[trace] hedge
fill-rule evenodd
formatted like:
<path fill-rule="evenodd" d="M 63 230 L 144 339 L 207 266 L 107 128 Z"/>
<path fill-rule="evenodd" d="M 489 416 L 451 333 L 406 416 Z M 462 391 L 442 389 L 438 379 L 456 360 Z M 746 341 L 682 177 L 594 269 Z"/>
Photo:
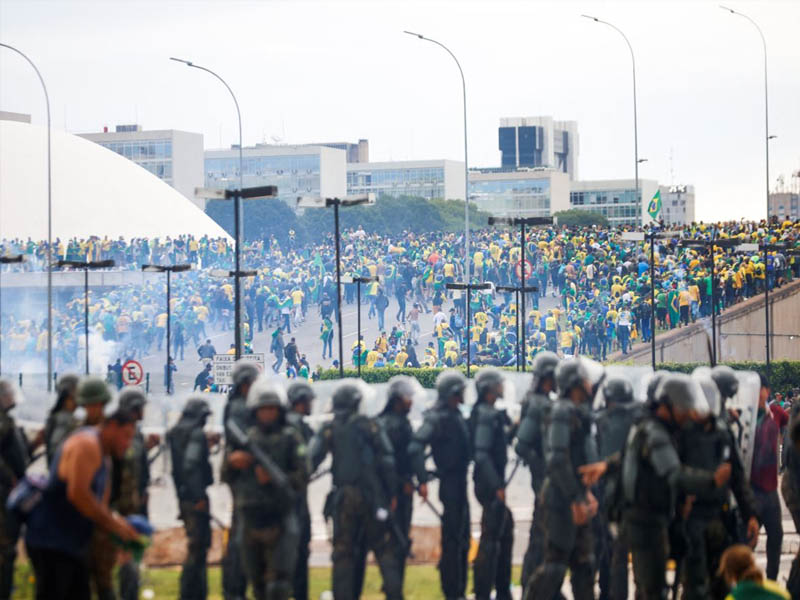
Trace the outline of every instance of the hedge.
<path fill-rule="evenodd" d="M 424 388 L 434 388 L 436 378 L 443 369 L 439 368 L 405 368 L 401 369 L 388 367 L 376 369 L 363 367 L 361 371 L 361 378 L 368 383 L 385 383 L 392 377 L 396 375 L 406 375 L 416 378 Z M 772 391 L 785 393 L 800 386 L 800 361 L 770 361 Z M 697 367 L 707 363 L 663 363 L 657 368 L 675 372 L 690 373 Z M 750 361 L 724 363 L 736 370 L 747 370 L 762 373 L 766 371 L 765 363 Z M 320 380 L 334 380 L 339 379 L 339 369 L 328 369 L 320 373 Z M 346 368 L 343 375 L 347 378 L 354 378 L 358 376 L 356 369 Z M 473 376 L 480 367 L 472 365 L 471 371 Z M 513 371 L 514 367 L 505 367 L 502 369 Z M 462 373 L 467 373 L 463 365 L 460 369 Z"/>

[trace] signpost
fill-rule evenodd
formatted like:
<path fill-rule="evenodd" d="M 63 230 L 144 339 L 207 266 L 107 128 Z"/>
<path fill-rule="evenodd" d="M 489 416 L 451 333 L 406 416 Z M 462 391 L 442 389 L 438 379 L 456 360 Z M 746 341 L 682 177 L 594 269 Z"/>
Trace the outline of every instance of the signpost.
<path fill-rule="evenodd" d="M 144 377 L 143 367 L 139 362 L 131 359 L 125 362 L 122 367 L 122 383 L 125 385 L 139 385 L 142 381 Z"/>
<path fill-rule="evenodd" d="M 235 354 L 216 354 L 213 358 L 213 370 L 214 382 L 218 385 L 233 385 L 232 374 L 234 365 L 237 360 Z M 265 353 L 257 353 L 255 354 L 243 354 L 240 358 L 240 360 L 254 363 L 262 374 L 265 369 Z"/>

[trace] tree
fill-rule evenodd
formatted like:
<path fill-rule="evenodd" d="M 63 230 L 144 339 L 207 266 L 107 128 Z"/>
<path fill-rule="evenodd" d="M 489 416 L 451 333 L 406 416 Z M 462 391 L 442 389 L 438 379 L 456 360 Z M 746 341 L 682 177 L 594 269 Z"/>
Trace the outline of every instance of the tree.
<path fill-rule="evenodd" d="M 242 240 L 251 241 L 268 239 L 272 234 L 282 244 L 288 240 L 290 230 L 298 231 L 298 219 L 295 211 L 282 201 L 273 198 L 266 199 L 242 200 L 242 207 L 243 212 L 242 219 L 243 225 Z M 234 235 L 234 211 L 233 200 L 208 200 L 204 212 L 232 236 Z"/>
<path fill-rule="evenodd" d="M 557 220 L 559 226 L 578 227 L 589 227 L 595 225 L 602 227 L 609 227 L 609 222 L 606 216 L 598 212 L 589 211 L 577 209 L 569 209 L 571 210 L 561 211 L 554 214 Z"/>

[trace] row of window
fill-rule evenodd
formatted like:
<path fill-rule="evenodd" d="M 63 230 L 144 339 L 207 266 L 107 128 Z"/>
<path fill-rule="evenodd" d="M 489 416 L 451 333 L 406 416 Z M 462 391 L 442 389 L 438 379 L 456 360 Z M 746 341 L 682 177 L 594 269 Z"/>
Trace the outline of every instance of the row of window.
<path fill-rule="evenodd" d="M 370 171 L 347 171 L 347 187 L 366 186 L 371 187 L 394 186 L 409 184 L 442 184 L 444 180 L 444 169 L 433 167 L 429 168 L 402 169 L 378 169 Z"/>
<path fill-rule="evenodd" d="M 631 191 L 623 191 L 611 193 L 603 192 L 570 192 L 570 202 L 572 205 L 583 206 L 590 205 L 625 204 L 636 205 L 635 192 Z"/>
<path fill-rule="evenodd" d="M 101 145 L 133 161 L 155 159 L 172 158 L 172 142 L 168 140 L 159 140 L 157 141 L 136 141 L 114 142 L 100 142 Z"/>
<path fill-rule="evenodd" d="M 169 180 L 173 177 L 172 160 L 168 160 L 166 161 L 151 161 L 139 162 L 138 164 L 153 174 L 162 179 Z"/>
<path fill-rule="evenodd" d="M 320 155 L 301 155 L 291 156 L 278 156 L 268 156 L 244 157 L 242 163 L 243 170 L 245 176 L 254 176 L 259 177 L 288 175 L 293 176 L 314 176 L 319 177 L 320 169 Z M 239 174 L 239 157 L 227 157 L 225 158 L 206 158 L 204 162 L 207 179 L 238 178 Z"/>

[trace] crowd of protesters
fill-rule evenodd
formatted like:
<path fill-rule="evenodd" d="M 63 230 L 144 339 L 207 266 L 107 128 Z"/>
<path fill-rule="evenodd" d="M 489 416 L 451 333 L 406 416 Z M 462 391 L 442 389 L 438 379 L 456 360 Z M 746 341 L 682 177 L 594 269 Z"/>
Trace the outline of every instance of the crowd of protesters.
<path fill-rule="evenodd" d="M 515 365 L 518 306 L 514 293 L 499 293 L 494 287 L 521 285 L 519 233 L 511 229 L 483 229 L 473 232 L 470 249 L 472 283 L 491 282 L 492 288 L 472 292 L 468 312 L 465 292 L 447 290 L 447 284 L 465 280 L 464 239 L 457 234 L 440 232 L 376 235 L 358 229 L 342 232 L 342 275 L 380 278 L 360 288 L 367 319 L 378 319 L 378 339 L 360 339 L 347 349 L 346 361 L 372 367 L 450 366 L 470 360 L 474 364 Z M 528 362 L 544 348 L 566 355 L 586 354 L 602 360 L 618 350 L 627 355 L 633 342 L 647 341 L 653 333 L 650 304 L 650 242 L 623 240 L 621 230 L 594 227 L 574 228 L 547 226 L 529 231 L 526 241 L 526 285 L 539 287 L 537 292 L 526 294 L 526 315 L 520 315 L 526 341 L 522 350 Z M 787 221 L 698 223 L 676 229 L 673 236 L 657 239 L 654 251 L 656 330 L 679 328 L 711 314 L 713 296 L 719 311 L 800 275 L 800 259 L 791 252 L 800 245 L 800 222 Z M 254 350 L 275 355 L 274 370 L 289 368 L 289 376 L 307 375 L 317 359 L 332 361 L 336 301 L 334 244 L 329 237 L 309 246 L 272 239 L 243 243 L 243 268 L 258 270 L 255 277 L 242 279 L 243 338 L 246 352 L 254 351 L 252 344 L 256 332 L 271 332 L 267 347 Z M 213 270 L 233 266 L 233 246 L 224 239 L 181 237 L 163 240 L 94 238 L 54 242 L 54 260 L 115 260 L 116 269 L 138 271 L 143 264 L 191 263 L 193 270 L 172 278 L 171 323 L 172 356 L 179 360 L 203 346 L 211 333 L 233 329 L 234 281 L 213 277 Z M 164 277 L 147 276 L 141 282 L 89 292 L 90 331 L 113 345 L 115 357 L 140 358 L 164 348 L 167 324 Z M 27 361 L 45 358 L 47 342 L 45 316 L 5 302 L 2 315 L 3 356 L 19 368 Z M 74 367 L 82 354 L 84 315 L 83 290 L 57 295 L 54 314 L 54 357 L 56 370 Z M 46 243 L 3 239 L 0 253 L 25 255 L 23 264 L 4 265 L 4 270 L 41 271 L 46 263 Z M 318 324 L 322 355 L 305 358 L 285 354 L 293 331 Z M 684 247 L 685 241 L 714 239 L 786 245 L 765 255 L 760 250 L 741 252 L 729 244 L 703 247 Z M 343 284 L 343 303 L 356 303 L 356 283 Z M 423 329 L 434 336 L 424 347 L 418 347 Z M 398 308 L 386 314 L 392 300 Z"/>

